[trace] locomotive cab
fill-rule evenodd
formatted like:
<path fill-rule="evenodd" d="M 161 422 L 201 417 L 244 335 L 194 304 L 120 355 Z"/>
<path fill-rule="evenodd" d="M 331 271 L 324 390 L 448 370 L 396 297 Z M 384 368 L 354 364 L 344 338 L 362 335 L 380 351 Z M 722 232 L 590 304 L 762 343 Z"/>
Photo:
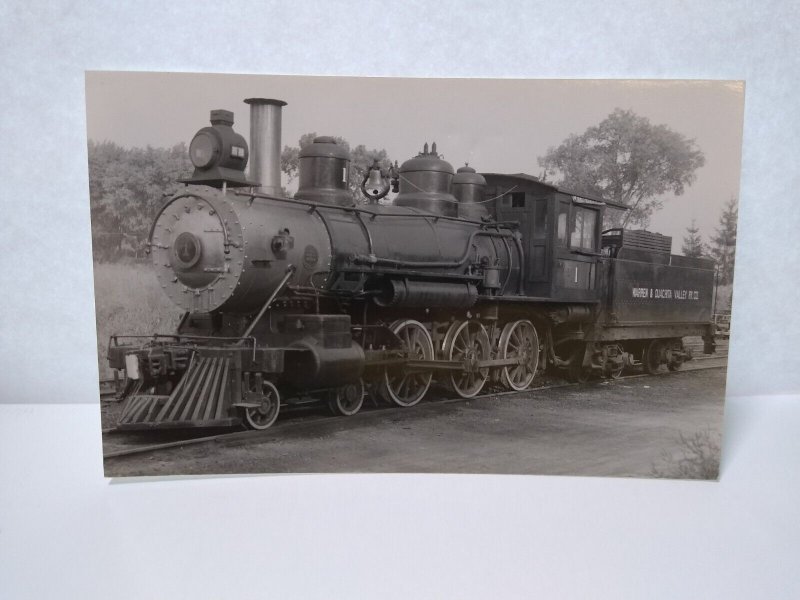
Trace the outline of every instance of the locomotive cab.
<path fill-rule="evenodd" d="M 562 302 L 597 302 L 599 298 L 597 277 L 601 253 L 600 241 L 604 210 L 607 203 L 599 199 L 578 195 L 545 183 L 528 174 L 484 174 L 487 184 L 487 196 L 496 197 L 495 216 L 499 222 L 517 222 L 526 242 L 525 251 L 526 255 L 525 290 L 527 295 Z"/>

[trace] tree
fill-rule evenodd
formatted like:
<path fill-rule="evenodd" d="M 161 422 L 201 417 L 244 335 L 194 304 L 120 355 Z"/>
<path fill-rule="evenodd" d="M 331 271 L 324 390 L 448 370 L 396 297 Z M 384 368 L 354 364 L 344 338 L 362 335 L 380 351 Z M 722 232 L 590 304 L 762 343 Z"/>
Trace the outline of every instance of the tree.
<path fill-rule="evenodd" d="M 166 198 L 178 190 L 181 185 L 177 180 L 193 173 L 185 144 L 179 144 L 168 149 L 147 147 L 126 149 L 110 142 L 98 143 L 88 141 L 90 207 L 92 222 L 93 250 L 96 260 L 107 261 L 119 260 L 124 257 L 141 257 L 152 219 Z"/>
<path fill-rule="evenodd" d="M 733 282 L 734 272 L 735 251 L 737 235 L 738 201 L 733 196 L 726 204 L 720 217 L 719 226 L 716 230 L 716 235 L 711 238 L 711 256 L 716 261 L 719 272 L 719 285 L 726 285 Z"/>
<path fill-rule="evenodd" d="M 680 196 L 696 179 L 695 171 L 705 163 L 704 155 L 694 142 L 664 125 L 654 125 L 646 118 L 638 116 L 632 111 L 617 108 L 599 124 L 589 128 L 581 135 L 571 134 L 559 147 L 551 148 L 538 160 L 547 177 L 554 176 L 558 181 L 558 185 L 575 192 L 596 195 L 630 207 L 629 215 L 624 216 L 618 211 L 609 211 L 614 225 L 624 223 L 646 227 L 653 212 L 663 206 L 659 196 L 669 192 Z"/>
<path fill-rule="evenodd" d="M 349 188 L 356 203 L 362 203 L 366 200 L 360 190 L 360 186 L 364 176 L 377 158 L 381 167 L 385 172 L 392 165 L 385 149 L 379 150 L 375 149 L 369 150 L 362 144 L 351 149 L 350 144 L 344 139 L 338 136 L 334 138 L 338 144 L 349 151 L 351 159 L 349 177 Z M 314 132 L 301 135 L 297 147 L 285 146 L 281 154 L 281 169 L 287 176 L 290 184 L 299 174 L 299 159 L 300 151 L 312 142 L 318 135 Z"/>
<path fill-rule="evenodd" d="M 699 230 L 694 219 L 693 219 L 690 227 L 687 227 L 687 236 L 684 236 L 682 250 L 683 255 L 689 257 L 701 257 L 707 254 L 707 250 L 705 245 L 702 240 Z"/>

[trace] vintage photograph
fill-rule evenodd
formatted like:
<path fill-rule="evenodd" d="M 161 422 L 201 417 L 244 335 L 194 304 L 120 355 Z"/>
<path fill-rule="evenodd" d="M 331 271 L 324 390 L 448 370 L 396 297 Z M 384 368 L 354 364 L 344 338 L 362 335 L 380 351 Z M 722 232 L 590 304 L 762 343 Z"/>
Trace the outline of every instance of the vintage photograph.
<path fill-rule="evenodd" d="M 739 81 L 348 78 L 130 72 L 86 72 L 88 162 L 104 463 L 107 477 L 245 473 L 441 473 L 546 474 L 717 480 L 719 474 L 740 177 L 744 83 Z"/>

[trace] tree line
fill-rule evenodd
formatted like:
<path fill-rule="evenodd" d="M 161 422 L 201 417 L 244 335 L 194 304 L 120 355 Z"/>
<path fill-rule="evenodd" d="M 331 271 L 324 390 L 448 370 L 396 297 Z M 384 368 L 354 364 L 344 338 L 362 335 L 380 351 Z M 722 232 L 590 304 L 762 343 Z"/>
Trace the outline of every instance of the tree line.
<path fill-rule="evenodd" d="M 113 261 L 125 258 L 141 258 L 150 225 L 165 198 L 175 193 L 182 185 L 177 180 L 192 173 L 192 168 L 186 145 L 182 143 L 169 148 L 124 148 L 111 142 L 96 143 L 90 140 L 88 146 L 89 185 L 94 259 L 101 261 Z"/>
<path fill-rule="evenodd" d="M 707 257 L 714 260 L 718 269 L 718 281 L 721 286 L 733 283 L 735 255 L 737 236 L 738 203 L 736 198 L 731 198 L 725 205 L 719 218 L 719 225 L 711 237 L 709 245 L 703 242 L 702 237 L 694 219 L 687 228 L 686 233 L 683 239 L 682 254 L 691 257 Z"/>

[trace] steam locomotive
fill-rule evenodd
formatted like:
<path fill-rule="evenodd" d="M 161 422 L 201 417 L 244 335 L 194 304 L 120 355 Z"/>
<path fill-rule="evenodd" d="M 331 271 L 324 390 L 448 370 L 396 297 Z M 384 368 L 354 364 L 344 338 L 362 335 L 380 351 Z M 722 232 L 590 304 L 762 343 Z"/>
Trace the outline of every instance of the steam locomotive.
<path fill-rule="evenodd" d="M 125 373 L 119 429 L 242 426 L 263 430 L 274 423 L 283 404 L 326 401 L 337 415 L 353 415 L 361 408 L 367 391 L 405 408 L 421 402 L 434 384 L 466 399 L 477 395 L 489 384 L 519 391 L 528 388 L 545 368 L 561 370 L 573 381 L 595 375 L 616 378 L 631 364 L 653 373 L 664 366 L 674 370 L 691 357 L 681 338 L 701 335 L 706 353 L 714 352 L 712 310 L 713 264 L 708 260 L 671 255 L 671 239 L 655 233 L 623 229 L 601 230 L 605 210 L 625 208 L 602 199 L 562 189 L 526 174 L 479 173 L 467 166 L 455 170 L 432 147 L 385 173 L 376 162 L 360 184 L 368 203 L 355 205 L 349 186 L 349 152 L 330 137 L 320 136 L 300 151 L 299 188 L 292 199 L 281 195 L 279 165 L 282 100 L 250 98 L 252 158 L 249 179 L 244 175 L 251 148 L 234 129 L 231 111 L 212 110 L 210 126 L 200 129 L 188 150 L 195 170 L 183 189 L 167 201 L 154 219 L 147 244 L 161 288 L 185 312 L 176 332 L 145 337 L 113 335 L 108 348 L 110 366 Z M 378 202 L 392 189 L 397 193 L 389 206 Z"/>

